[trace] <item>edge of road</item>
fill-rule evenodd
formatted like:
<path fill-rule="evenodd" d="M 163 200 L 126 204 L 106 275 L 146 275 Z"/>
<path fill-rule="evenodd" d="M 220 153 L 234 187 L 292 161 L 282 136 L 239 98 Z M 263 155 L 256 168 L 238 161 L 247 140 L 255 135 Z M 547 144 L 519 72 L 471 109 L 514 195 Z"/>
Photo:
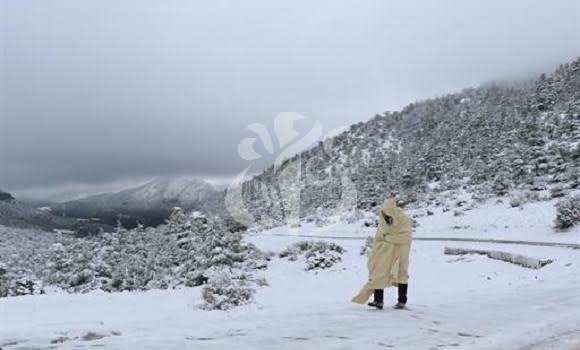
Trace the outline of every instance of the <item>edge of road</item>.
<path fill-rule="evenodd" d="M 463 237 L 413 237 L 413 241 L 428 241 L 451 242 L 463 242 L 486 243 L 505 244 L 538 246 L 557 247 L 580 250 L 580 243 L 551 242 L 547 241 L 531 241 L 519 240 L 475 238 Z M 255 236 L 270 236 L 293 237 L 325 239 L 352 240 L 366 240 L 368 237 L 344 236 L 316 235 L 292 234 L 279 234 L 275 233 L 265 234 L 256 233 Z"/>

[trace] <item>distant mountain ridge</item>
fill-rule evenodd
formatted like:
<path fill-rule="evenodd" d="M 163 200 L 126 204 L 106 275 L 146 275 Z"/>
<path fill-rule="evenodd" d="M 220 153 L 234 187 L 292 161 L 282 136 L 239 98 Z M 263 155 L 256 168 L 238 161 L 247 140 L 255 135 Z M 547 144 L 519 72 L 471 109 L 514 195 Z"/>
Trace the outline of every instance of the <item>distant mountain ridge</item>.
<path fill-rule="evenodd" d="M 82 235 L 99 232 L 102 229 L 106 230 L 111 228 L 109 226 L 71 218 L 65 218 L 58 216 L 47 210 L 43 210 L 39 209 L 17 200 L 9 193 L 0 190 L 0 225 L 11 227 L 43 229 L 45 230 L 60 229 L 70 230 Z"/>
<path fill-rule="evenodd" d="M 129 197 L 130 200 L 137 201 L 144 203 L 154 204 L 160 202 L 170 202 L 187 206 L 201 201 L 205 199 L 216 191 L 212 185 L 205 181 L 198 178 L 180 176 L 182 177 L 167 177 L 157 178 L 137 188 L 123 191 L 119 193 L 122 196 Z"/>
<path fill-rule="evenodd" d="M 186 176 L 178 176 L 174 177 L 159 177 L 139 186 L 112 193 L 104 193 L 58 204 L 52 206 L 54 211 L 61 215 L 85 218 L 98 218 L 109 224 L 114 224 L 119 220 L 125 225 L 131 227 L 138 223 L 148 226 L 153 226 L 163 223 L 173 208 L 177 206 L 192 209 L 201 206 L 203 201 L 214 195 L 217 191 L 211 184 L 199 178 Z"/>

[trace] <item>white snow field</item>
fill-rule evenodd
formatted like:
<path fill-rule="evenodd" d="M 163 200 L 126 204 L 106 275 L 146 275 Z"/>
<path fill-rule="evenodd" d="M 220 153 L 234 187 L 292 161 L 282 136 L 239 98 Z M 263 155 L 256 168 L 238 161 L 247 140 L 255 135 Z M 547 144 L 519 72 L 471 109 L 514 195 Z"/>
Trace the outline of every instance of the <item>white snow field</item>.
<path fill-rule="evenodd" d="M 101 292 L 73 295 L 56 292 L 43 295 L 0 299 L 0 346 L 3 350 L 28 349 L 230 349 L 484 349 L 561 350 L 580 349 L 580 250 L 566 248 L 488 243 L 415 241 L 412 248 L 408 310 L 399 311 L 388 308 L 380 311 L 349 302 L 366 280 L 366 257 L 359 254 L 365 237 L 374 233 L 374 227 L 364 227 L 362 220 L 351 224 L 339 223 L 319 228 L 309 223 L 295 229 L 283 227 L 252 234 L 247 238 L 264 249 L 279 252 L 290 244 L 305 239 L 295 235 L 357 237 L 361 239 L 325 238 L 347 248 L 342 262 L 326 270 L 304 272 L 304 262 L 273 258 L 265 274 L 270 286 L 258 290 L 255 303 L 225 312 L 200 310 L 202 288 L 109 294 Z M 580 243 L 580 229 L 561 234 L 552 230 L 553 210 L 551 201 L 524 205 L 524 211 L 501 204 L 492 204 L 466 212 L 458 217 L 435 210 L 434 215 L 421 217 L 415 236 L 497 238 Z M 443 254 L 445 246 L 507 251 L 537 258 L 556 259 L 537 271 L 478 255 L 448 256 Z M 386 303 L 395 303 L 396 288 L 385 292 Z"/>

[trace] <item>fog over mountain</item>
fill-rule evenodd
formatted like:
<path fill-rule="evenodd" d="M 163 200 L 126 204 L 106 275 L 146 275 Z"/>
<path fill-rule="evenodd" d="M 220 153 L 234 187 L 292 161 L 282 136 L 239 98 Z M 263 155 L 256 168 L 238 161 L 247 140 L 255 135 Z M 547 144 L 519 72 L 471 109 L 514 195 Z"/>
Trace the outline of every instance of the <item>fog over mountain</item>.
<path fill-rule="evenodd" d="M 260 122 L 271 128 L 273 118 L 280 112 L 293 111 L 309 117 L 297 126 L 308 131 L 316 120 L 326 131 L 370 118 L 379 111 L 397 110 L 414 101 L 443 94 L 495 79 L 525 78 L 555 69 L 561 62 L 570 62 L 580 54 L 580 4 L 576 1 L 487 1 L 478 3 L 455 1 L 358 1 L 355 5 L 332 1 L 295 1 L 280 5 L 265 0 L 237 1 L 179 1 L 167 3 L 148 1 L 87 1 L 80 6 L 75 0 L 41 1 L 0 1 L 0 187 L 18 197 L 73 197 L 80 194 L 118 190 L 140 184 L 155 176 L 188 174 L 219 181 L 230 178 L 249 165 L 236 152 L 248 124 Z M 252 165 L 257 169 L 265 167 L 272 159 L 266 156 Z"/>

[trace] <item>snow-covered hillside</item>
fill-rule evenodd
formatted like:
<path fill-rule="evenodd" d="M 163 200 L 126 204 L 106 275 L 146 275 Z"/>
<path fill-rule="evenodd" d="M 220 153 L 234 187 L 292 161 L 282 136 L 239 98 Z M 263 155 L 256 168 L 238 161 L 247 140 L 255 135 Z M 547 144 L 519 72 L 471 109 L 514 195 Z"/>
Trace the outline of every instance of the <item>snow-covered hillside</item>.
<path fill-rule="evenodd" d="M 198 202 L 206 198 L 215 191 L 214 187 L 205 181 L 195 177 L 180 176 L 178 177 L 163 177 L 157 178 L 149 182 L 144 185 L 133 190 L 123 191 L 126 196 L 126 200 L 131 201 L 149 203 L 156 203 L 162 201 L 175 201 L 180 204 L 190 204 Z"/>
<path fill-rule="evenodd" d="M 23 202 L 17 200 L 10 194 L 6 192 L 0 191 L 0 225 L 15 227 L 34 228 L 42 228 L 46 230 L 57 229 L 79 229 L 82 227 L 89 230 L 98 231 L 102 225 L 89 225 L 78 221 L 74 219 L 65 218 L 53 215 L 50 211 L 37 208 Z"/>
<path fill-rule="evenodd" d="M 348 202 L 359 208 L 373 208 L 392 192 L 397 192 L 409 201 L 434 202 L 438 200 L 442 191 L 464 189 L 475 194 L 505 195 L 515 191 L 534 197 L 541 191 L 547 191 L 552 198 L 566 196 L 580 185 L 580 59 L 562 65 L 550 75 L 543 74 L 530 83 L 488 84 L 475 88 L 469 88 L 457 93 L 410 104 L 400 111 L 382 113 L 367 121 L 355 124 L 339 135 L 329 138 L 246 181 L 241 188 L 244 205 L 255 221 L 269 221 L 275 225 L 289 223 L 297 216 L 306 217 L 317 211 L 332 211 Z"/>
<path fill-rule="evenodd" d="M 282 227 L 248 234 L 245 239 L 264 250 L 278 252 L 308 236 L 338 244 L 346 249 L 341 261 L 328 269 L 305 271 L 305 259 L 300 257 L 295 261 L 274 257 L 264 274 L 269 285 L 258 289 L 254 303 L 225 312 L 200 310 L 202 287 L 118 293 L 93 292 L 80 295 L 71 295 L 55 291 L 39 296 L 26 296 L 0 299 L 0 346 L 4 349 L 44 349 L 52 346 L 64 349 L 93 346 L 109 349 L 219 349 L 235 347 L 241 349 L 380 349 L 384 348 L 415 349 L 575 349 L 579 346 L 580 304 L 580 250 L 555 247 L 466 242 L 415 241 L 412 248 L 409 310 L 397 311 L 390 309 L 379 311 L 350 303 L 350 299 L 366 280 L 366 258 L 360 251 L 366 237 L 374 233 L 374 228 L 364 224 L 374 218 L 369 216 L 348 224 L 340 221 L 321 226 L 308 222 L 298 227 Z M 580 243 L 580 226 L 562 234 L 553 230 L 553 202 L 526 203 L 521 210 L 492 199 L 457 216 L 451 211 L 432 209 L 433 215 L 423 215 L 420 210 L 412 211 L 419 224 L 415 231 L 415 237 L 464 237 Z M 445 246 L 460 248 L 492 249 L 534 257 L 554 259 L 552 263 L 538 270 L 529 269 L 477 255 L 449 256 L 443 254 Z M 395 289 L 386 291 L 387 301 L 395 302 Z"/>
<path fill-rule="evenodd" d="M 212 185 L 205 181 L 196 177 L 180 176 L 175 177 L 158 177 L 140 186 L 113 193 L 106 193 L 88 197 L 80 200 L 64 203 L 66 206 L 82 205 L 81 204 L 107 207 L 111 209 L 124 206 L 135 207 L 153 207 L 162 203 L 172 202 L 177 205 L 190 205 L 206 198 L 215 192 L 215 190 Z"/>
<path fill-rule="evenodd" d="M 113 193 L 105 193 L 59 204 L 53 206 L 54 212 L 74 217 L 90 218 L 97 217 L 110 224 L 114 224 L 119 218 L 125 223 L 133 224 L 137 222 L 149 226 L 155 226 L 164 222 L 173 207 L 178 206 L 186 208 L 198 208 L 209 198 L 216 195 L 217 191 L 211 184 L 197 177 L 183 176 L 176 176 L 172 177 L 158 177 L 140 186 Z"/>

